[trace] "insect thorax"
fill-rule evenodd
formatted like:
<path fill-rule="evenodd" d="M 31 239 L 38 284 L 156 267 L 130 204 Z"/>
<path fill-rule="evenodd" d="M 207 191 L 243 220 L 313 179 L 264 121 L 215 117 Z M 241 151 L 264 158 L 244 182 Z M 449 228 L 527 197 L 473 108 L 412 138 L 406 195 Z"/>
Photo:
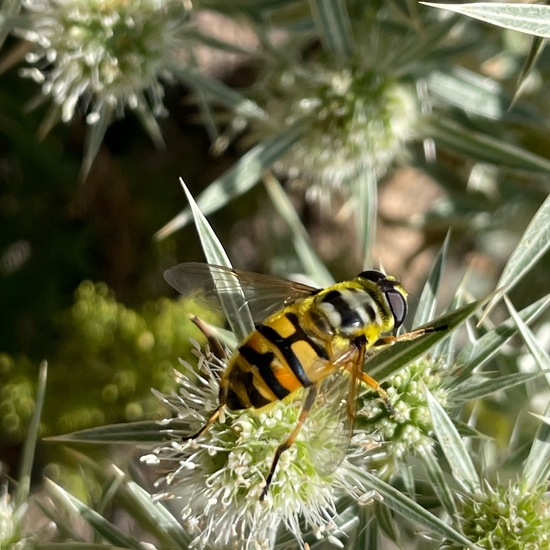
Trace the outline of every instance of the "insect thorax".
<path fill-rule="evenodd" d="M 319 333 L 342 336 L 346 338 L 354 338 L 364 334 L 367 328 L 371 329 L 369 332 L 376 327 L 378 333 L 390 331 L 393 327 L 393 318 L 384 295 L 373 290 L 357 288 L 356 286 L 342 286 L 338 288 L 334 288 L 321 293 L 316 297 L 309 313 L 312 322 Z"/>

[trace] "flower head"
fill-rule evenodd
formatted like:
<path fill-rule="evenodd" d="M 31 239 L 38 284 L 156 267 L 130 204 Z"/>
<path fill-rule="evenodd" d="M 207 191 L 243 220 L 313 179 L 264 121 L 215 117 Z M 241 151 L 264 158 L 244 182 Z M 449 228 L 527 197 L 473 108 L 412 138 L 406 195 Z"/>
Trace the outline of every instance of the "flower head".
<path fill-rule="evenodd" d="M 380 474 L 391 473 L 399 461 L 409 452 L 423 454 L 430 452 L 434 444 L 431 418 L 426 399 L 425 386 L 443 406 L 446 402 L 446 396 L 442 381 L 441 366 L 428 357 L 424 357 L 401 370 L 387 381 L 387 393 L 393 409 L 390 413 L 379 399 L 372 399 L 372 392 L 364 394 L 357 416 L 357 423 L 362 429 L 378 435 L 383 442 Z"/>
<path fill-rule="evenodd" d="M 550 547 L 550 497 L 545 486 L 541 486 L 535 490 L 528 489 L 522 482 L 493 486 L 486 485 L 484 489 L 464 498 L 461 514 L 461 524 L 464 535 L 479 547 L 486 549 L 526 550 L 537 550 Z M 458 548 L 450 545 L 445 548 Z"/>
<path fill-rule="evenodd" d="M 318 62 L 309 62 L 294 68 L 287 68 L 278 74 L 271 73 L 263 86 L 266 97 L 264 108 L 270 114 L 269 121 L 280 129 L 302 118 L 311 120 L 311 127 L 306 136 L 299 141 L 284 158 L 284 163 L 291 175 L 299 176 L 326 188 L 343 188 L 368 168 L 379 176 L 383 176 L 391 164 L 404 155 L 406 143 L 411 139 L 418 116 L 418 107 L 414 92 L 407 86 L 377 70 L 358 67 L 338 69 L 329 67 Z M 261 133 L 263 128 L 257 127 L 256 132 Z"/>
<path fill-rule="evenodd" d="M 181 442 L 180 431 L 169 444 L 158 448 L 143 460 L 152 463 L 160 463 L 169 472 L 159 483 L 165 498 L 180 499 L 182 503 L 181 517 L 191 533 L 196 535 L 193 547 L 227 547 L 239 541 L 243 547 L 271 548 L 279 525 L 284 525 L 302 542 L 302 521 L 319 536 L 331 529 L 336 513 L 336 499 L 345 493 L 364 499 L 367 489 L 356 482 L 352 464 L 342 454 L 339 420 L 331 421 L 332 412 L 323 407 L 314 407 L 295 443 L 281 455 L 276 474 L 265 500 L 259 501 L 277 446 L 285 440 L 296 425 L 301 407 L 301 398 L 292 401 L 278 402 L 264 411 L 227 411 L 225 418 L 217 422 L 201 437 L 193 441 Z M 188 421 L 191 433 L 206 423 L 208 412 L 217 405 L 219 374 L 224 365 L 209 354 L 204 355 L 197 349 L 199 360 L 198 378 L 193 368 L 184 362 L 184 372 L 178 375 L 180 393 L 161 397 L 181 418 Z M 358 449 L 368 446 L 361 440 Z"/>
<path fill-rule="evenodd" d="M 139 112 L 151 112 L 155 115 L 163 113 L 163 89 L 160 79 L 169 75 L 171 64 L 182 43 L 182 37 L 189 18 L 181 2 L 173 0 L 29 0 L 23 1 L 29 23 L 17 32 L 33 46 L 26 59 L 31 66 L 23 70 L 23 74 L 41 83 L 43 96 L 51 98 L 59 111 L 58 118 L 69 122 L 78 106 L 88 112 L 87 121 L 92 124 L 114 113 L 121 115 L 126 107 Z"/>
<path fill-rule="evenodd" d="M 134 112 L 144 128 L 158 145 L 163 141 L 155 117 L 165 114 L 163 80 L 170 79 L 181 62 L 182 53 L 189 44 L 189 12 L 179 0 L 26 0 L 22 1 L 25 10 L 19 19 L 22 23 L 12 30 L 32 45 L 26 56 L 28 66 L 20 70 L 21 74 L 31 78 L 41 85 L 41 96 L 35 100 L 36 104 L 51 100 L 53 104 L 41 129 L 43 135 L 58 121 L 69 122 L 78 110 L 86 115 L 86 122 L 91 126 L 85 150 L 82 177 L 86 176 L 91 166 L 107 128 L 115 117 L 122 117 L 127 108 Z"/>

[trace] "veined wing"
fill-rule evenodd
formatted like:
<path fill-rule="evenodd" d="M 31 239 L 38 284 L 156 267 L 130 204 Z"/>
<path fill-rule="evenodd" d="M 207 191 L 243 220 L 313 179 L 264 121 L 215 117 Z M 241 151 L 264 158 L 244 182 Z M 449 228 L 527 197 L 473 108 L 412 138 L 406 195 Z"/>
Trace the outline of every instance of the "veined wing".
<path fill-rule="evenodd" d="M 226 294 L 243 307 L 248 305 L 255 323 L 262 321 L 271 314 L 296 300 L 307 297 L 319 290 L 310 286 L 276 277 L 232 269 L 226 267 L 203 263 L 188 262 L 177 265 L 165 271 L 164 278 L 169 284 L 184 296 L 191 299 L 201 306 L 217 313 L 224 313 L 220 297 Z"/>
<path fill-rule="evenodd" d="M 315 449 L 319 449 L 314 458 L 317 468 L 322 472 L 328 474 L 335 470 L 344 458 L 348 449 L 353 432 L 356 409 L 357 388 L 360 380 L 364 359 L 364 347 L 352 347 L 338 359 L 334 364 L 339 367 L 334 373 L 322 382 L 314 407 L 311 413 L 321 426 L 312 436 L 319 438 L 320 445 L 315 445 Z"/>

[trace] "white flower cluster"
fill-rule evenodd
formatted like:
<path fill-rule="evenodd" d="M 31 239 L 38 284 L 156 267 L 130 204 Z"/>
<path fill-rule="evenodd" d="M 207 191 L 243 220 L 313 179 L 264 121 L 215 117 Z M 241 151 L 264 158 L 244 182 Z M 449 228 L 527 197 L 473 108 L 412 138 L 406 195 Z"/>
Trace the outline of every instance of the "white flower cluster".
<path fill-rule="evenodd" d="M 353 464 L 344 456 L 345 442 L 340 434 L 340 421 L 330 419 L 333 411 L 314 406 L 295 443 L 282 455 L 272 484 L 265 500 L 259 500 L 277 446 L 286 439 L 298 421 L 301 404 L 300 398 L 287 402 L 277 402 L 264 411 L 229 411 L 197 440 L 182 442 L 182 430 L 174 431 L 171 443 L 158 448 L 143 458 L 146 463 L 159 464 L 167 474 L 159 482 L 159 498 L 178 499 L 181 503 L 181 516 L 186 526 L 195 537 L 192 547 L 205 548 L 231 547 L 238 540 L 240 548 L 272 548 L 279 526 L 284 525 L 302 545 L 304 533 L 309 530 L 317 538 L 334 532 L 337 499 L 346 494 L 358 500 L 365 499 L 368 489 L 357 484 Z M 199 429 L 207 420 L 208 414 L 218 403 L 218 379 L 224 365 L 210 354 L 202 354 L 197 347 L 196 352 L 199 359 L 199 373 L 187 363 L 183 363 L 183 374 L 178 373 L 179 393 L 160 397 L 179 416 L 174 422 L 188 422 L 189 430 L 184 436 Z M 364 459 L 366 441 L 355 439 L 355 460 Z"/>
<path fill-rule="evenodd" d="M 122 115 L 125 107 L 135 110 L 150 111 L 155 115 L 163 114 L 163 87 L 159 79 L 170 76 L 170 68 L 176 56 L 185 44 L 184 37 L 188 22 L 188 15 L 182 3 L 175 0 L 41 0 L 24 0 L 23 5 L 26 11 L 27 23 L 15 31 L 33 45 L 26 57 L 29 66 L 21 72 L 41 84 L 43 97 L 51 98 L 59 110 L 58 118 L 66 122 L 74 116 L 77 107 L 88 113 L 87 121 L 94 124 L 103 116 L 112 113 Z"/>
<path fill-rule="evenodd" d="M 419 105 L 413 89 L 375 70 L 349 69 L 333 69 L 316 62 L 301 66 L 296 70 L 287 70 L 278 75 L 270 74 L 261 88 L 265 97 L 265 109 L 269 115 L 270 124 L 288 125 L 300 119 L 309 119 L 312 123 L 309 131 L 284 158 L 284 163 L 290 174 L 327 188 L 345 189 L 359 175 L 370 169 L 378 176 L 383 176 L 393 162 L 406 156 L 406 144 L 414 135 L 419 115 Z M 259 125 L 255 130 L 260 135 L 262 130 Z"/>

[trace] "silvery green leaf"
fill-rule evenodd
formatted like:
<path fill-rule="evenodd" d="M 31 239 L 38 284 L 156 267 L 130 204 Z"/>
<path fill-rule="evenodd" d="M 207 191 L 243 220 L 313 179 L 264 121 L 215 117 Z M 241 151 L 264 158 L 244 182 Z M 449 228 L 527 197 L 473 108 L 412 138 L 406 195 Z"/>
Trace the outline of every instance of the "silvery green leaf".
<path fill-rule="evenodd" d="M 328 54 L 333 55 L 342 65 L 346 65 L 355 50 L 353 41 L 352 28 L 345 2 L 342 0 L 310 0 L 310 4 L 316 26 L 321 40 Z"/>
<path fill-rule="evenodd" d="M 236 114 L 252 118 L 265 119 L 267 115 L 257 104 L 226 85 L 219 80 L 212 78 L 189 66 L 179 66 L 170 68 L 175 76 L 192 88 L 200 90 L 218 103 L 229 108 Z"/>
<path fill-rule="evenodd" d="M 531 355 L 538 367 L 542 371 L 550 372 L 550 356 L 544 347 L 539 343 L 537 338 L 526 324 L 524 323 L 508 297 L 505 294 L 504 300 L 513 320 L 516 324 L 523 339 Z"/>
<path fill-rule="evenodd" d="M 469 450 L 465 447 L 459 434 L 452 421 L 443 408 L 426 387 L 425 393 L 432 420 L 432 425 L 442 450 L 445 455 L 457 482 L 469 492 L 473 492 L 480 487 L 480 480 L 470 456 Z"/>
<path fill-rule="evenodd" d="M 141 421 L 139 422 L 123 423 L 94 427 L 58 436 L 48 438 L 48 441 L 97 443 L 101 444 L 106 443 L 132 444 L 147 443 L 160 443 L 166 440 L 165 433 L 167 429 L 175 429 L 172 424 L 163 426 L 158 421 Z"/>
<path fill-rule="evenodd" d="M 34 408 L 27 431 L 21 459 L 17 489 L 15 495 L 15 505 L 17 509 L 26 502 L 28 498 L 30 490 L 32 470 L 41 417 L 45 396 L 47 380 L 47 372 L 48 366 L 46 360 L 39 364 L 39 369 Z"/>
<path fill-rule="evenodd" d="M 468 380 L 471 373 L 476 369 L 480 367 L 495 355 L 499 350 L 511 337 L 517 333 L 518 327 L 513 319 L 509 319 L 485 334 L 474 343 L 465 345 L 455 360 L 460 367 L 460 375 L 454 378 L 451 382 L 450 387 L 454 387 L 464 381 Z M 522 310 L 519 315 L 524 323 L 529 324 L 539 317 L 547 308 L 550 304 L 550 295 L 547 295 Z"/>
<path fill-rule="evenodd" d="M 230 273 L 224 274 L 220 272 L 217 277 L 227 277 L 227 282 L 234 291 L 220 293 L 219 297 L 227 320 L 238 339 L 242 341 L 254 328 L 254 323 L 244 295 L 241 288 L 237 277 Z M 204 253 L 208 263 L 225 267 L 232 268 L 231 263 L 221 243 L 204 215 L 203 215 L 184 182 L 180 181 L 189 202 L 191 210 Z"/>
<path fill-rule="evenodd" d="M 432 453 L 428 452 L 423 454 L 422 458 L 425 468 L 434 490 L 448 515 L 452 518 L 458 517 L 458 513 L 452 491 L 446 481 L 445 475 L 441 468 L 439 463 Z"/>
<path fill-rule="evenodd" d="M 260 179 L 264 171 L 289 150 L 305 133 L 309 127 L 309 121 L 301 120 L 277 134 L 267 139 L 250 150 L 231 168 L 207 187 L 197 198 L 197 204 L 204 215 L 211 214 L 221 208 L 234 199 L 252 188 Z M 161 240 L 189 223 L 193 218 L 190 208 L 188 207 L 175 217 L 156 233 L 155 238 Z"/>
<path fill-rule="evenodd" d="M 533 217 L 507 262 L 496 286 L 498 290 L 487 306 L 484 315 L 488 313 L 496 303 L 518 283 L 550 248 L 550 194 Z"/>
<path fill-rule="evenodd" d="M 46 490 L 62 503 L 65 507 L 75 509 L 84 520 L 100 535 L 107 541 L 117 546 L 137 550 L 143 550 L 142 544 L 137 540 L 125 534 L 117 527 L 97 512 L 78 499 L 73 496 L 51 480 L 45 479 Z"/>
<path fill-rule="evenodd" d="M 550 424 L 544 420 L 540 425 L 535 435 L 531 449 L 524 466 L 522 476 L 527 484 L 526 490 L 538 488 L 541 484 L 546 482 L 550 474 Z M 547 419 L 550 415 L 550 403 L 546 409 L 544 415 Z"/>
<path fill-rule="evenodd" d="M 418 305 L 413 322 L 413 326 L 418 326 L 429 322 L 433 317 L 435 313 L 437 303 L 436 298 L 442 276 L 447 255 L 448 247 L 450 240 L 450 231 L 449 231 L 441 248 L 433 264 L 419 300 Z"/>
<path fill-rule="evenodd" d="M 452 395 L 452 403 L 457 404 L 486 397 L 496 392 L 506 390 L 515 386 L 525 384 L 537 378 L 546 373 L 550 373 L 550 370 L 540 372 L 516 373 L 499 376 L 493 379 L 489 378 L 472 378 L 461 387 L 453 390 Z"/>
<path fill-rule="evenodd" d="M 517 81 L 516 89 L 509 108 L 515 107 L 530 77 L 536 69 L 536 65 L 546 45 L 546 40 L 539 37 L 534 37 L 528 54 L 526 58 Z"/>
<path fill-rule="evenodd" d="M 387 483 L 365 469 L 356 469 L 358 479 L 362 480 L 368 487 L 376 491 L 383 499 L 384 505 L 388 507 L 405 518 L 413 522 L 417 522 L 443 537 L 471 549 L 477 549 L 476 546 L 460 533 L 445 522 Z"/>
<path fill-rule="evenodd" d="M 375 171 L 372 165 L 368 165 L 363 172 L 357 175 L 352 182 L 351 191 L 353 195 L 353 204 L 355 216 L 356 230 L 360 247 L 363 252 L 363 269 L 369 269 L 373 267 L 373 251 L 376 235 L 376 227 L 378 204 L 378 182 Z"/>
<path fill-rule="evenodd" d="M 424 132 L 435 140 L 438 146 L 472 158 L 478 161 L 491 163 L 502 167 L 546 173 L 550 173 L 550 161 L 545 158 L 500 139 L 482 133 L 450 121 L 432 117 L 425 125 Z"/>
<path fill-rule="evenodd" d="M 456 106 L 469 114 L 475 114 L 491 120 L 508 121 L 527 121 L 534 126 L 544 124 L 542 113 L 529 106 L 518 104 L 512 111 L 513 99 L 504 92 L 501 85 L 496 81 L 480 75 L 462 67 L 453 67 L 448 70 L 435 70 L 428 75 L 425 80 L 428 88 L 431 93 L 450 105 Z"/>
<path fill-rule="evenodd" d="M 463 4 L 446 4 L 421 2 L 428 6 L 448 10 L 457 13 L 504 28 L 530 34 L 544 38 L 550 38 L 550 6 L 519 3 L 484 2 Z"/>
<path fill-rule="evenodd" d="M 192 538 L 186 531 L 179 520 L 160 502 L 152 498 L 150 493 L 141 487 L 136 483 L 125 477 L 124 482 L 120 484 L 117 493 L 117 501 L 127 510 L 131 517 L 136 518 L 144 517 L 142 528 L 146 528 L 153 533 L 162 541 L 164 547 L 177 548 L 183 550 L 188 548 Z M 121 471 L 114 468 L 121 476 L 125 476 Z"/>
<path fill-rule="evenodd" d="M 297 256 L 302 264 L 306 274 L 320 286 L 325 287 L 334 284 L 334 280 L 330 273 L 316 253 L 307 232 L 290 200 L 275 177 L 269 173 L 264 178 L 264 183 L 269 196 L 276 210 L 287 225 L 291 232 L 292 240 Z"/>

